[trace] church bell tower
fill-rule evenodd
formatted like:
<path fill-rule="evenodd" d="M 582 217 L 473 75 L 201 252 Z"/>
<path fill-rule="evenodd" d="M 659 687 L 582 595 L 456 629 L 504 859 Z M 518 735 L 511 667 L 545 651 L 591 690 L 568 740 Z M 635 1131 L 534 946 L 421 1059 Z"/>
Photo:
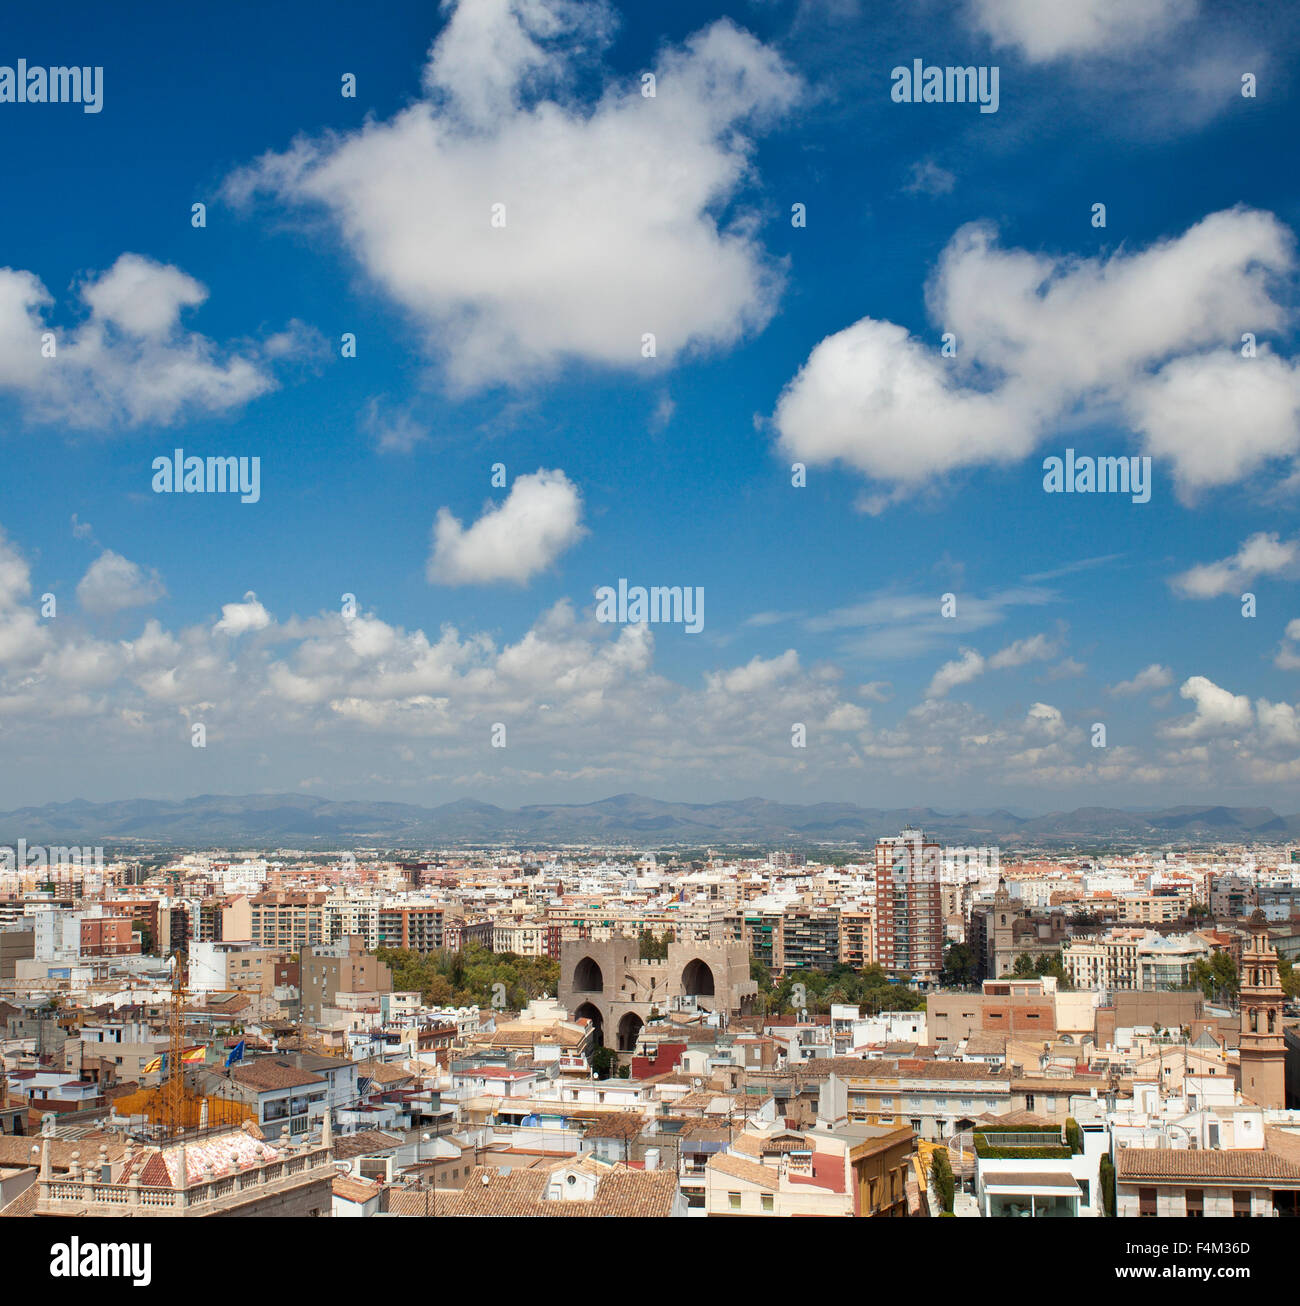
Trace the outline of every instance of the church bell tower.
<path fill-rule="evenodd" d="M 1242 956 L 1239 990 L 1240 1014 L 1240 1089 L 1245 1097 L 1263 1107 L 1282 1108 L 1285 1104 L 1285 1045 L 1282 1031 L 1283 995 L 1278 969 L 1276 952 L 1269 942 L 1266 919 L 1261 911 L 1256 910 L 1248 922 L 1252 937 Z"/>

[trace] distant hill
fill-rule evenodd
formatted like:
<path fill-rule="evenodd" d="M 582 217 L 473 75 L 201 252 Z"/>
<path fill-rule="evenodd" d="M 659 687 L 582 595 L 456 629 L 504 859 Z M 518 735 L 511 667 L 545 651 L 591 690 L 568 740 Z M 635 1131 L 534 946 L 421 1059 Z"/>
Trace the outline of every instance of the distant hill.
<path fill-rule="evenodd" d="M 229 796 L 206 795 L 179 801 L 138 799 L 98 804 L 80 800 L 0 813 L 0 844 L 121 844 L 259 847 L 364 845 L 390 847 L 508 843 L 544 845 L 567 843 L 619 843 L 649 847 L 675 845 L 859 843 L 917 825 L 945 843 L 1070 844 L 1283 840 L 1300 837 L 1300 814 L 1284 817 L 1267 808 L 1206 805 L 1139 811 L 1092 807 L 1037 816 L 1018 815 L 1007 810 L 942 812 L 929 807 L 878 809 L 847 803 L 788 804 L 757 798 L 702 804 L 666 802 L 634 794 L 621 794 L 587 804 L 539 804 L 510 809 L 465 799 L 432 808 L 393 802 L 339 801 L 293 794 Z"/>

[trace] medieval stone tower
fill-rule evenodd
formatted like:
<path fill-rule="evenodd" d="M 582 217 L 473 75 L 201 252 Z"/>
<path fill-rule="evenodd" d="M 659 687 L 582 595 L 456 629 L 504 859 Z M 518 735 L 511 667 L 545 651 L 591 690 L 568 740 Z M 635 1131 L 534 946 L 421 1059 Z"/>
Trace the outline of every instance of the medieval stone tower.
<path fill-rule="evenodd" d="M 607 942 L 579 940 L 562 943 L 558 998 L 574 1016 L 594 1021 L 600 1042 L 623 1053 L 634 1049 L 642 1027 L 653 1015 L 701 1009 L 729 1014 L 749 1014 L 758 985 L 749 978 L 749 951 L 741 942 L 670 943 L 666 960 L 640 960 L 637 939 L 619 935 Z"/>
<path fill-rule="evenodd" d="M 1239 991 L 1240 1013 L 1240 1087 L 1243 1095 L 1263 1107 L 1282 1108 L 1285 1104 L 1285 1047 L 1282 1029 L 1283 993 L 1278 972 L 1276 952 L 1269 942 L 1266 919 L 1258 909 L 1248 921 L 1252 939 L 1242 954 Z"/>

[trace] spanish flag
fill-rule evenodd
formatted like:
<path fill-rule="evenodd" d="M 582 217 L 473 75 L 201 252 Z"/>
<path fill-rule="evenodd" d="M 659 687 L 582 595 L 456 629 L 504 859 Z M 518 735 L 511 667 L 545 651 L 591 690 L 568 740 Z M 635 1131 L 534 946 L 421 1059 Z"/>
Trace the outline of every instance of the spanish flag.
<path fill-rule="evenodd" d="M 207 1048 L 200 1045 L 183 1050 L 182 1057 L 183 1064 L 200 1064 L 205 1062 Z M 167 1063 L 167 1054 L 163 1054 L 152 1060 L 143 1067 L 141 1073 L 150 1073 L 166 1069 Z"/>

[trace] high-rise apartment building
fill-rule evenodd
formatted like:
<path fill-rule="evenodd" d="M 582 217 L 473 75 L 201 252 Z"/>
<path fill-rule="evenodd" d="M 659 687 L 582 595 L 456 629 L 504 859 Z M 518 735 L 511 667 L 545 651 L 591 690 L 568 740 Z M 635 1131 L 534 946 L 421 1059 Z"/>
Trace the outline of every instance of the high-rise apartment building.
<path fill-rule="evenodd" d="M 936 981 L 942 969 L 944 934 L 940 883 L 941 879 L 942 849 L 938 842 L 928 842 L 921 830 L 905 829 L 897 836 L 877 840 L 875 873 L 877 962 L 887 970 L 903 973 L 923 982 Z"/>

